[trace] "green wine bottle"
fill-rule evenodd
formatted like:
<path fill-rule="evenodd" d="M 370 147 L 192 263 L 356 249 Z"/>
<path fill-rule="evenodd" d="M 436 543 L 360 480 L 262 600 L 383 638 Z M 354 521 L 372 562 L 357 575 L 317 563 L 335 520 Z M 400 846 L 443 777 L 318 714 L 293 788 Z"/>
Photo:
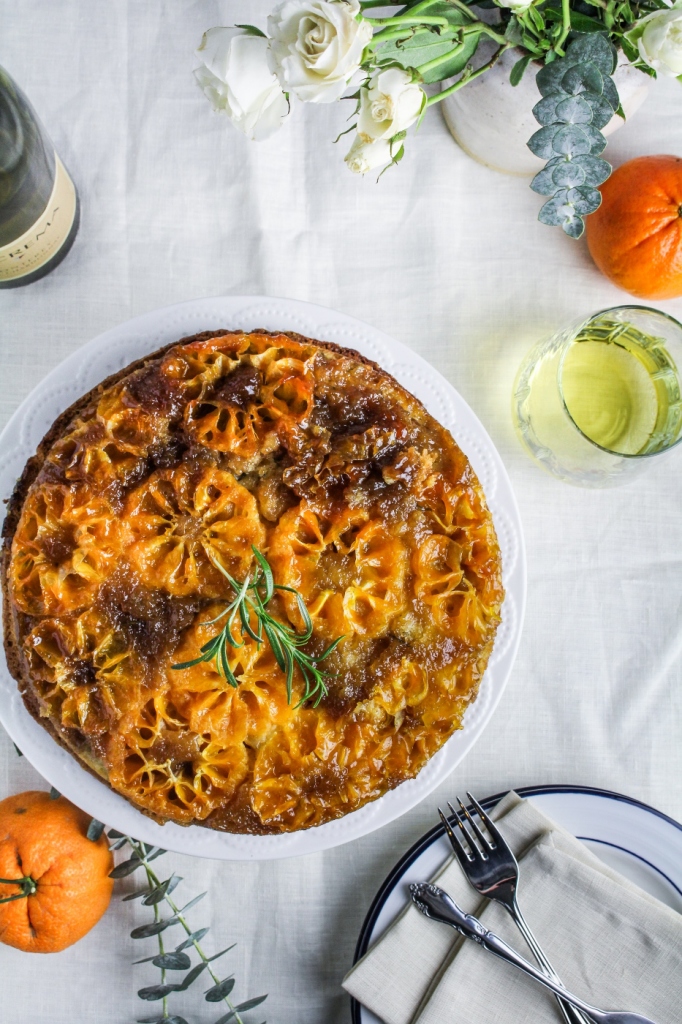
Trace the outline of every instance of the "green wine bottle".
<path fill-rule="evenodd" d="M 30 103 L 9 75 L 0 66 L 0 288 L 15 287 L 32 282 L 52 271 L 67 254 L 76 236 L 79 222 L 79 203 L 76 189 Z"/>

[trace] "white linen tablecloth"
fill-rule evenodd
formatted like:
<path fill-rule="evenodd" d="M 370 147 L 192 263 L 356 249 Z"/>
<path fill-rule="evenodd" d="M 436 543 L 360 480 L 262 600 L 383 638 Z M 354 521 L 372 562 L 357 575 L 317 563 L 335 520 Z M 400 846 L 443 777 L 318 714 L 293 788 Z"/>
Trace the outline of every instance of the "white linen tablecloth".
<path fill-rule="evenodd" d="M 83 222 L 72 253 L 56 272 L 30 287 L 0 293 L 0 426 L 42 376 L 81 344 L 118 322 L 156 307 L 205 295 L 261 293 L 310 300 L 361 317 L 421 352 L 456 386 L 482 419 L 506 461 L 519 500 L 528 546 L 529 602 L 521 649 L 508 689 L 484 736 L 447 784 L 400 820 L 351 845 L 298 860 L 248 865 L 211 863 L 173 855 L 158 863 L 183 875 L 187 897 L 208 887 L 212 896 L 192 912 L 196 926 L 212 923 L 215 951 L 236 940 L 239 946 L 221 962 L 238 977 L 237 998 L 271 992 L 260 1019 L 301 1024 L 348 1024 L 348 998 L 340 989 L 368 903 L 393 862 L 434 822 L 437 803 L 466 787 L 481 795 L 533 783 L 579 783 L 621 790 L 682 819 L 682 453 L 622 489 L 590 492 L 572 488 L 543 474 L 524 455 L 511 431 L 510 392 L 517 365 L 532 343 L 578 315 L 629 300 L 596 271 L 584 245 L 536 222 L 540 201 L 523 180 L 499 175 L 471 161 L 452 141 L 437 110 L 428 116 L 401 165 L 376 182 L 351 176 L 341 160 L 349 140 L 331 145 L 348 112 L 345 106 L 297 107 L 287 126 L 267 143 L 251 144 L 210 108 L 192 80 L 193 51 L 207 27 L 249 21 L 263 24 L 275 0 L 81 0 L 0 0 L 0 61 L 30 95 L 79 187 Z M 127 933 L 146 917 L 137 905 L 116 903 L 90 936 L 69 951 L 39 958 L 0 946 L 2 1024 L 124 1024 L 151 1013 L 161 1004 L 141 1004 L 135 990 L 158 979 L 150 965 L 131 968 L 131 960 L 146 955 Z M 682 91 L 678 82 L 656 82 L 643 109 L 610 140 L 606 155 L 616 164 L 639 154 L 682 153 Z M 0 740 L 0 796 L 45 785 L 2 733 Z M 174 1006 L 198 1024 L 207 1024 L 220 1014 L 201 998 L 202 981 Z M 654 304 L 682 320 L 682 299 Z"/>

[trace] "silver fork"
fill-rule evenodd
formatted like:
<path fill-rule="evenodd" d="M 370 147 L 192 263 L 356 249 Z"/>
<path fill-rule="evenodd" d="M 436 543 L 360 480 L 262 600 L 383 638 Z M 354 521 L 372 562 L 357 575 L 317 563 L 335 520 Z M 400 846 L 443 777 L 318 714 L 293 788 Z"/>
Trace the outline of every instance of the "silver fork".
<path fill-rule="evenodd" d="M 439 814 L 454 852 L 469 882 L 478 893 L 504 907 L 514 920 L 545 976 L 562 985 L 559 977 L 537 941 L 522 914 L 517 901 L 517 892 L 519 881 L 519 867 L 513 852 L 492 820 L 471 793 L 467 792 L 467 796 L 484 825 L 490 837 L 485 835 L 471 813 L 458 797 L 459 813 L 449 800 L 448 805 L 465 842 L 461 839 L 439 807 Z M 557 995 L 556 999 L 566 1024 L 589 1024 L 589 1018 Z"/>

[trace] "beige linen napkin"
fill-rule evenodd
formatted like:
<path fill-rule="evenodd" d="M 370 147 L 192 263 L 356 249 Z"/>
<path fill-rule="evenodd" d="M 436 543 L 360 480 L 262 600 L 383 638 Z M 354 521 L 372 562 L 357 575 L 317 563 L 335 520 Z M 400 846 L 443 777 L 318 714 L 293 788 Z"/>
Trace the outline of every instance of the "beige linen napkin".
<path fill-rule="evenodd" d="M 493 815 L 522 865 L 519 901 L 524 915 L 566 985 L 579 995 L 604 1009 L 630 1010 L 647 1015 L 658 1024 L 678 1024 L 682 1019 L 682 917 L 603 864 L 582 843 L 553 823 L 528 802 L 511 793 L 500 802 Z M 556 1024 L 562 1020 L 553 997 L 517 971 L 446 927 L 427 920 L 410 904 L 407 909 L 346 976 L 343 987 L 387 1024 Z M 512 920 L 502 908 L 481 900 L 463 876 L 459 863 L 451 859 L 433 878 L 468 912 L 472 912 L 532 962 L 532 958 Z"/>

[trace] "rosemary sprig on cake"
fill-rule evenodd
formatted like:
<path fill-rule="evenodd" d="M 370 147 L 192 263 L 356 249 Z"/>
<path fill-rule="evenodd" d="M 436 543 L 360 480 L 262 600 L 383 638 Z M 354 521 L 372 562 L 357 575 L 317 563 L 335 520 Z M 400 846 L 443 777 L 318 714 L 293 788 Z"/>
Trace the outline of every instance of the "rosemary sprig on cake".
<path fill-rule="evenodd" d="M 313 625 L 303 597 L 295 588 L 275 583 L 272 569 L 265 557 L 256 547 L 251 546 L 257 563 L 254 574 L 249 573 L 241 584 L 231 576 L 215 556 L 211 556 L 212 563 L 229 582 L 235 596 L 225 609 L 206 625 L 216 623 L 227 617 L 227 621 L 221 631 L 200 648 L 201 653 L 197 658 L 171 666 L 176 670 L 187 669 L 204 662 L 215 661 L 218 672 L 233 688 L 239 686 L 239 679 L 229 666 L 228 647 L 238 649 L 244 645 L 244 636 L 250 637 L 259 646 L 267 640 L 279 667 L 286 675 L 287 701 L 291 703 L 295 668 L 299 669 L 305 688 L 297 707 L 312 699 L 316 708 L 328 692 L 327 681 L 331 675 L 318 667 L 326 659 L 345 637 L 340 637 L 331 642 L 320 655 L 310 654 L 303 650 L 313 636 Z M 304 632 L 300 633 L 271 615 L 266 609 L 277 591 L 285 591 L 294 595 L 304 624 Z M 233 631 L 238 617 L 241 628 L 242 640 L 236 639 Z"/>

